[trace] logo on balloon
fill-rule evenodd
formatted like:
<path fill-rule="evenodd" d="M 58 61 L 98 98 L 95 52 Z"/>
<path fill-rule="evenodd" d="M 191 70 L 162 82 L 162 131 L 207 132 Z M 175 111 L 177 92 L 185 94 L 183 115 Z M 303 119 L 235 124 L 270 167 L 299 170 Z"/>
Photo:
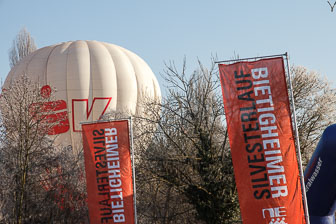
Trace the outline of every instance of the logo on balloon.
<path fill-rule="evenodd" d="M 101 118 L 104 115 L 108 108 L 112 99 L 112 97 L 94 97 L 91 102 L 91 106 L 89 106 L 89 100 L 87 99 L 72 99 L 72 116 L 73 132 L 81 132 L 81 122 L 86 122 Z M 93 111 L 95 111 L 96 116 L 98 115 L 98 117 L 97 117 L 93 117 Z M 85 108 L 84 113 L 80 111 L 84 110 L 81 108 Z"/>
<path fill-rule="evenodd" d="M 53 135 L 65 133 L 70 129 L 69 122 L 67 111 L 67 103 L 63 100 L 56 100 L 58 101 L 53 101 L 34 103 L 30 106 L 30 112 L 35 120 L 41 120 L 45 121 L 51 125 L 48 129 L 48 135 Z M 46 99 L 50 98 L 51 92 L 51 87 L 48 85 L 46 85 L 41 88 L 40 93 L 42 97 Z"/>
<path fill-rule="evenodd" d="M 58 100 L 54 101 L 50 101 L 46 102 L 35 103 L 30 106 L 30 110 L 32 114 L 36 114 L 34 116 L 35 121 L 41 118 L 51 125 L 48 129 L 48 135 L 53 135 L 60 134 L 68 132 L 70 128 L 70 124 L 68 114 L 66 101 L 62 100 Z M 73 132 L 81 132 L 81 122 L 85 122 L 93 120 L 98 118 L 99 119 L 104 115 L 108 108 L 113 97 L 94 97 L 92 100 L 91 105 L 89 105 L 89 99 L 72 99 L 72 126 Z M 43 98 L 48 99 L 50 98 L 52 90 L 49 85 L 46 85 L 41 88 L 40 93 Z M 93 111 L 95 111 L 95 117 L 93 117 Z"/>

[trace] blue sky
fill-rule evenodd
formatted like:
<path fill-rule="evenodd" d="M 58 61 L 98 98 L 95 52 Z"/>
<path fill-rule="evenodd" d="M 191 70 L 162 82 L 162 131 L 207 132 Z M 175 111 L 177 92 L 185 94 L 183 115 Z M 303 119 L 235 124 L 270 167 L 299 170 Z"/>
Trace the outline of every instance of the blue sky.
<path fill-rule="evenodd" d="M 192 0 L 172 0 L 168 1 L 152 0 L 131 1 L 103 0 L 92 1 L 80 0 L 59 0 L 55 1 L 39 0 L 22 1 L 14 0 L 0 0 L 0 76 L 3 81 L 9 71 L 8 52 L 13 40 L 20 29 L 24 27 L 31 33 L 38 47 L 42 47 L 71 40 L 94 40 L 103 41 L 119 45 L 136 53 L 147 62 L 157 76 L 164 72 L 164 62 L 175 61 L 179 66 L 186 55 L 189 72 L 196 68 L 197 58 L 209 66 L 211 55 L 217 55 L 220 60 L 230 59 L 237 53 L 240 58 L 267 55 L 290 53 L 290 64 L 301 65 L 319 72 L 335 84 L 336 80 L 335 64 L 336 60 L 335 52 L 336 44 L 336 12 L 332 13 L 326 1 L 281 0 L 283 1 L 265 0 L 248 1 L 238 0 L 213 0 L 206 1 Z M 164 83 L 158 78 L 162 89 Z"/>

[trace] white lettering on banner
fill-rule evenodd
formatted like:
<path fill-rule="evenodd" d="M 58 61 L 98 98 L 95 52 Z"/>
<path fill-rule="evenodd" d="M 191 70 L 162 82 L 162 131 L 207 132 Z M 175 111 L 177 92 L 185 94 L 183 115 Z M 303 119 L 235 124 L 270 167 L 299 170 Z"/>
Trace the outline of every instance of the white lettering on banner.
<path fill-rule="evenodd" d="M 109 177 L 110 196 L 111 200 L 111 206 L 113 215 L 113 219 L 115 223 L 120 223 L 125 222 L 125 216 L 124 203 L 122 191 L 122 186 L 119 157 L 118 147 L 118 143 L 117 128 L 105 128 L 105 136 L 106 152 L 107 162 Z"/>
<path fill-rule="evenodd" d="M 72 127 L 74 132 L 81 132 L 81 127 L 80 123 L 83 122 L 87 122 L 93 120 L 97 120 L 103 115 L 104 115 L 108 108 L 112 99 L 112 97 L 94 97 L 91 103 L 91 105 L 89 105 L 89 100 L 87 99 L 72 99 Z M 96 116 L 94 118 L 93 112 L 93 110 Z"/>
<path fill-rule="evenodd" d="M 262 210 L 263 218 L 271 221 L 267 224 L 287 224 L 285 221 L 286 216 L 286 212 L 285 207 L 277 207 L 273 208 L 269 208 L 265 209 Z"/>
<path fill-rule="evenodd" d="M 271 186 L 272 198 L 284 197 L 288 195 L 287 183 L 285 173 L 284 166 L 281 164 L 283 160 L 282 154 L 280 148 L 280 142 L 278 138 L 278 128 L 275 124 L 277 123 L 276 117 L 274 111 L 271 88 L 269 84 L 268 75 L 268 69 L 265 67 L 261 68 L 257 68 L 251 70 L 252 77 L 254 78 L 253 87 L 254 85 L 254 93 L 256 97 L 256 103 L 258 106 L 257 111 L 258 121 L 259 121 L 264 152 L 268 176 L 269 186 Z"/>

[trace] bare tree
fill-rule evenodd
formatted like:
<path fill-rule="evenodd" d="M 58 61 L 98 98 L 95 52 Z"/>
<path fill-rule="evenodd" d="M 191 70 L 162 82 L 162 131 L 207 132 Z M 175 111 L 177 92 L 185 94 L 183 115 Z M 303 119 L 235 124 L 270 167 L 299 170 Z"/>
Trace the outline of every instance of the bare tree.
<path fill-rule="evenodd" d="M 222 99 L 219 87 L 218 76 L 214 63 L 209 71 L 199 63 L 199 69 L 187 76 L 185 61 L 181 72 L 177 70 L 174 64 L 168 64 L 164 76 L 169 92 L 167 96 L 163 101 L 161 112 L 150 111 L 153 106 L 148 107 L 147 111 L 153 114 L 151 117 L 158 127 L 148 148 L 143 150 L 140 159 L 137 175 L 137 190 L 139 197 L 139 212 L 141 223 L 230 223 L 239 220 L 239 215 L 237 197 L 229 148 L 226 129 L 224 125 L 224 113 Z"/>
<path fill-rule="evenodd" d="M 1 126 L 2 130 L 1 143 L 1 152 L 2 180 L 2 187 L 4 196 L 5 204 L 3 213 L 10 222 L 20 223 L 24 223 L 29 216 L 27 209 L 33 205 L 27 202 L 32 200 L 31 196 L 37 196 L 33 192 L 38 193 L 33 189 L 39 184 L 40 176 L 46 168 L 51 166 L 55 163 L 56 155 L 52 155 L 55 151 L 52 145 L 52 139 L 48 138 L 47 132 L 50 127 L 49 123 L 44 121 L 43 108 L 43 103 L 48 103 L 49 99 L 44 98 L 40 95 L 39 88 L 29 81 L 28 77 L 22 76 L 19 80 L 15 82 L 8 88 L 2 90 L 1 99 Z"/>
<path fill-rule="evenodd" d="M 293 77 L 293 90 L 296 112 L 301 150 L 304 166 L 306 165 L 315 149 L 324 129 L 331 124 L 336 123 L 336 90 L 330 86 L 328 80 L 322 78 L 319 73 L 312 71 L 308 71 L 304 66 L 291 67 L 291 73 Z"/>
<path fill-rule="evenodd" d="M 13 40 L 13 44 L 9 52 L 9 59 L 11 69 L 13 67 L 21 60 L 26 56 L 37 49 L 34 40 L 26 28 L 24 28 L 20 30 L 15 39 Z"/>
<path fill-rule="evenodd" d="M 1 105 L 1 113 L 0 160 L 1 182 L 0 181 L 1 223 L 63 223 L 67 222 L 84 223 L 87 218 L 87 207 L 85 203 L 86 197 L 82 161 L 82 157 L 60 149 L 54 143 L 56 135 L 49 135 L 51 129 L 61 121 L 50 120 L 50 115 L 57 105 L 52 96 L 46 97 L 40 91 L 40 86 L 30 81 L 26 76 L 22 76 L 8 87 L 2 90 L 0 101 Z"/>

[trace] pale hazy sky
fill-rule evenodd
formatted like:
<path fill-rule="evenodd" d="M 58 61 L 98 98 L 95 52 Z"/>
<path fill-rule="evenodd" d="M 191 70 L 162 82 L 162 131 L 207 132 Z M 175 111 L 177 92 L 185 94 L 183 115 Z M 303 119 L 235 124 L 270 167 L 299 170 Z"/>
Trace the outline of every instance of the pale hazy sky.
<path fill-rule="evenodd" d="M 20 29 L 24 27 L 30 32 L 39 48 L 50 45 L 71 40 L 96 40 L 112 43 L 128 49 L 136 53 L 147 62 L 157 76 L 164 71 L 164 63 L 172 60 L 180 64 L 185 55 L 190 72 L 195 68 L 197 59 L 208 65 L 212 55 L 217 55 L 220 60 L 230 59 L 237 53 L 240 58 L 267 55 L 289 53 L 291 64 L 302 65 L 310 69 L 320 72 L 335 84 L 336 78 L 335 66 L 336 58 L 334 51 L 336 44 L 336 12 L 332 13 L 326 1 L 286 0 L 279 1 L 271 0 L 257 0 L 253 1 L 233 0 L 204 1 L 192 0 L 172 0 L 168 1 L 152 0 L 133 1 L 129 0 L 99 0 L 95 1 L 83 0 L 32 0 L 28 1 L 10 0 L 0 0 L 0 76 L 3 81 L 9 71 L 8 52 L 13 40 Z M 160 86 L 164 84 L 159 77 Z"/>

